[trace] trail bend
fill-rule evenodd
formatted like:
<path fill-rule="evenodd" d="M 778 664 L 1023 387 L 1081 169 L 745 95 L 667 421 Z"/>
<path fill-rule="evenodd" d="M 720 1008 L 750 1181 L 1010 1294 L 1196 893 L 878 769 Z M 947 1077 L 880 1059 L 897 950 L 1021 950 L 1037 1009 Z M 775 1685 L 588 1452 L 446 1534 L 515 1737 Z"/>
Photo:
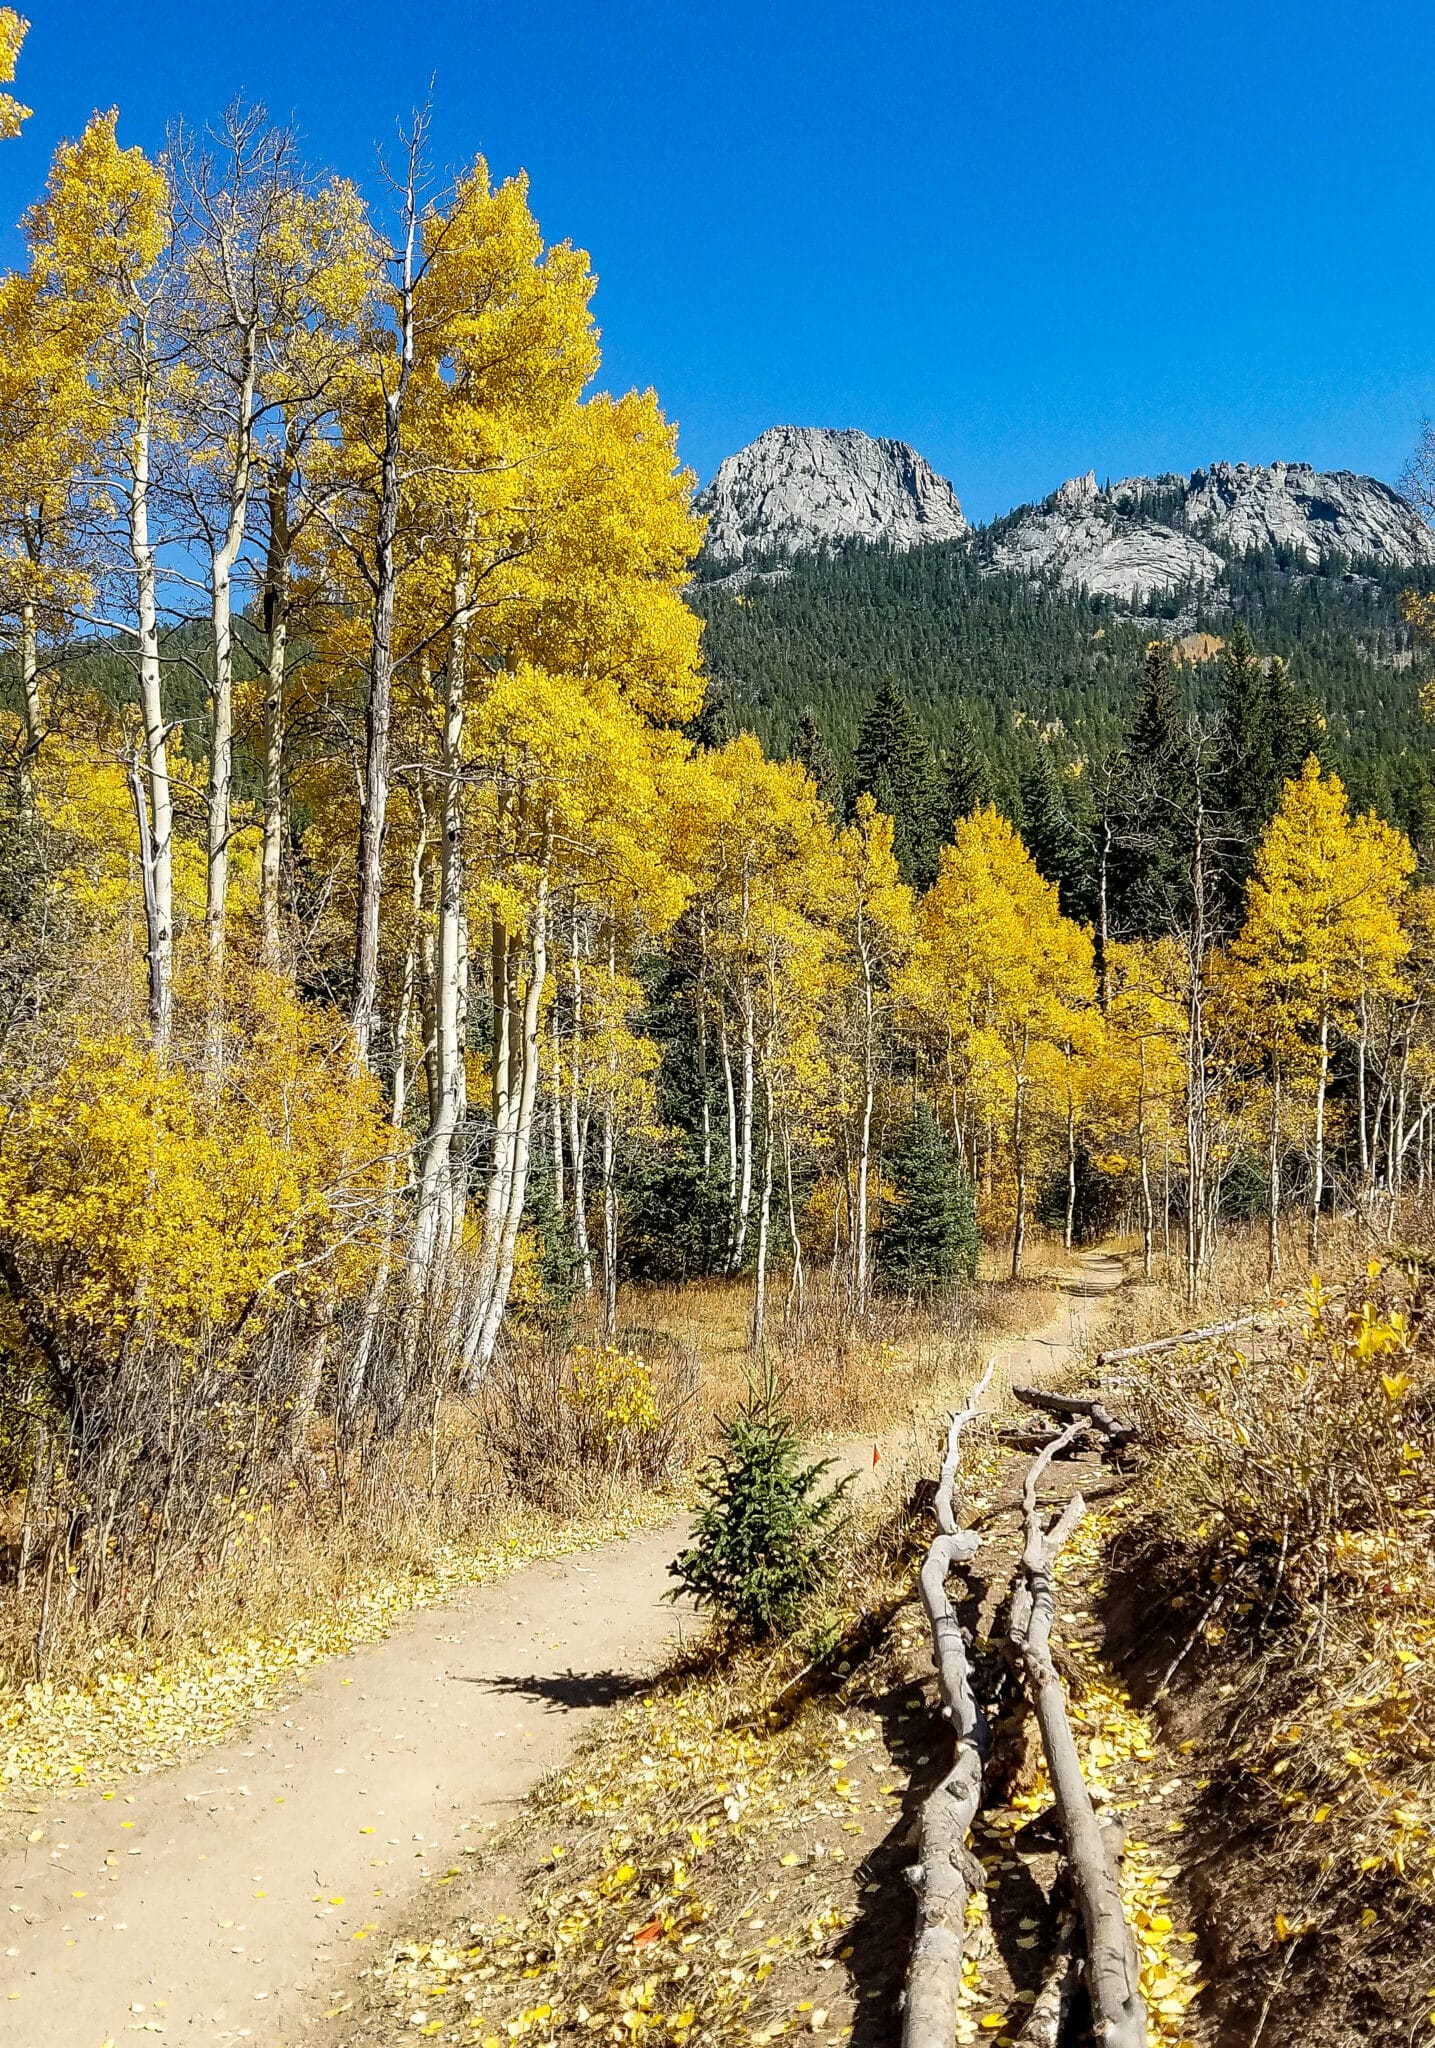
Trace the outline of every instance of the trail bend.
<path fill-rule="evenodd" d="M 122 1781 L 112 1797 L 39 1798 L 30 1829 L 44 1834 L 1 1852 L 0 2048 L 104 2048 L 130 2038 L 294 2048 L 352 1980 L 370 1939 L 381 1944 L 414 1924 L 418 1901 L 572 1749 L 594 1716 L 643 1685 L 685 1621 L 662 1597 L 684 1524 L 680 1521 L 565 1560 L 534 1565 L 408 1617 L 383 1641 L 327 1663 L 294 1698 L 184 1767 Z M 1124 1277 L 1118 1258 L 1090 1253 L 1045 1327 L 1001 1341 L 989 1404 L 1014 1380 L 1046 1378 L 1086 1345 L 1101 1301 Z M 870 1473 L 871 1437 L 840 1446 L 838 1462 Z"/>

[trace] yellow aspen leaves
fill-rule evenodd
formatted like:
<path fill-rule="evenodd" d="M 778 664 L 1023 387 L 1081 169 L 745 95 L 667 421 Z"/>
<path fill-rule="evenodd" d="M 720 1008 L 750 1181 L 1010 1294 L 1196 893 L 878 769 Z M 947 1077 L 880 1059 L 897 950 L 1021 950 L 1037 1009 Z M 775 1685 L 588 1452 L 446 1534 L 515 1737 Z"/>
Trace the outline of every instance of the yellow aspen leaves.
<path fill-rule="evenodd" d="M 19 56 L 30 23 L 11 7 L 0 8 L 0 83 L 7 84 L 14 80 Z M 18 135 L 21 127 L 32 111 L 7 93 L 0 93 L 0 139 L 11 139 Z"/>

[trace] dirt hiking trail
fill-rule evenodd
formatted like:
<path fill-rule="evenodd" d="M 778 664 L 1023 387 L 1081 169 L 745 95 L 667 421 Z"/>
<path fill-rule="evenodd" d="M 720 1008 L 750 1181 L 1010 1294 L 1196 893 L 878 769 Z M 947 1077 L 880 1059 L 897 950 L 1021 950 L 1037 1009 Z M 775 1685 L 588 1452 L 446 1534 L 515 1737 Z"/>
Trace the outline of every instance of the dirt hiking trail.
<path fill-rule="evenodd" d="M 112 1797 L 34 1798 L 28 1840 L 1 1853 L 0 2048 L 121 2048 L 127 2038 L 297 2048 L 365 1960 L 365 1942 L 384 1943 L 412 1926 L 416 1894 L 437 1883 L 569 1752 L 594 1715 L 640 1687 L 689 1619 L 662 1599 L 683 1525 L 680 1521 L 569 1559 L 529 1567 L 405 1619 L 386 1640 L 325 1664 L 295 1697 L 195 1762 L 157 1775 L 120 1780 Z M 1001 1342 L 991 1402 L 1012 1382 L 1049 1377 L 1088 1343 L 1101 1300 L 1125 1277 L 1119 1258 L 1089 1253 L 1047 1326 Z M 841 1447 L 840 1462 L 870 1474 L 872 1438 Z"/>

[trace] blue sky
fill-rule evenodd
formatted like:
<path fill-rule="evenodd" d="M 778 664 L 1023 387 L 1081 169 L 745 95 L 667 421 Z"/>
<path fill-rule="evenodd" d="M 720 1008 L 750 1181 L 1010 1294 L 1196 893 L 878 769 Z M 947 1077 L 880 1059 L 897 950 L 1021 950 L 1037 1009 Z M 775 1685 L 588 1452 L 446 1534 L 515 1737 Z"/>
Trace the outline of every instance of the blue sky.
<path fill-rule="evenodd" d="M 681 426 L 684 456 L 705 478 L 722 456 L 774 421 L 854 426 L 911 440 L 953 480 L 970 514 L 985 518 L 1091 467 L 1101 476 L 1281 457 L 1396 477 L 1435 398 L 1435 270 L 1429 246 L 1435 54 L 1431 7 L 1375 0 L 946 0 L 946 4 L 715 0 L 388 4 L 389 0 L 20 1 L 34 19 L 15 90 L 37 110 L 22 140 L 0 147 L 0 222 L 11 223 L 40 186 L 53 143 L 100 106 L 119 104 L 125 138 L 156 146 L 171 115 L 203 120 L 239 91 L 298 121 L 314 159 L 371 182 L 375 147 L 435 79 L 436 155 L 455 167 L 481 149 L 501 174 L 526 165 L 544 232 L 588 247 L 599 274 L 605 384 L 653 384 Z"/>

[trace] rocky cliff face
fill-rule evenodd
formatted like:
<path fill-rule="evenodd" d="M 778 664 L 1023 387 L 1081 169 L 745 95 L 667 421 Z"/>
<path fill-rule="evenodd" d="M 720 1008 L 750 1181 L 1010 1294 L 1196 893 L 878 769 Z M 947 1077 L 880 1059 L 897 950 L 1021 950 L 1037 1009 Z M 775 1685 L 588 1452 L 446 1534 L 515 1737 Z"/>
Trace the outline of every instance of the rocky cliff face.
<path fill-rule="evenodd" d="M 989 554 L 992 567 L 1031 574 L 1054 573 L 1063 584 L 1131 603 L 1143 594 L 1186 585 L 1207 585 L 1217 580 L 1225 564 L 1221 556 L 1190 534 L 1164 522 L 1118 510 L 1114 493 L 1099 490 L 1093 472 L 1069 481 L 1040 505 L 1022 510 L 998 532 Z"/>
<path fill-rule="evenodd" d="M 1313 565 L 1332 553 L 1406 569 L 1435 561 L 1435 536 L 1412 505 L 1386 483 L 1347 471 L 1316 473 L 1309 464 L 1274 463 L 1268 467 L 1219 463 L 1191 475 L 1186 490 L 1186 521 L 1193 526 L 1206 525 L 1225 546 L 1238 552 L 1260 547 L 1290 546 Z"/>
<path fill-rule="evenodd" d="M 1435 534 L 1400 493 L 1374 479 L 1345 471 L 1321 473 L 1302 463 L 1264 465 L 1217 463 L 1186 476 L 1131 477 L 1101 489 L 1093 473 L 1069 481 L 1039 505 L 1025 507 L 997 524 L 983 548 L 991 566 L 1027 574 L 1055 574 L 1062 583 L 1136 606 L 1147 595 L 1217 584 L 1229 557 L 1256 548 L 1286 549 L 1312 567 L 1333 556 L 1406 568 L 1435 563 Z M 737 586 L 751 578 L 753 560 L 818 552 L 857 539 L 901 548 L 961 538 L 971 532 L 952 487 L 909 445 L 852 431 L 781 426 L 770 429 L 725 462 L 696 502 L 708 519 L 706 564 Z"/>
<path fill-rule="evenodd" d="M 952 487 L 909 445 L 856 431 L 776 426 L 721 464 L 713 481 L 699 495 L 696 506 L 709 520 L 705 554 L 712 565 L 733 569 L 754 556 L 807 554 L 855 540 L 886 543 L 897 548 L 961 537 L 970 531 Z"/>
<path fill-rule="evenodd" d="M 1218 581 L 1225 556 L 1258 548 L 1287 548 L 1312 567 L 1333 554 L 1403 568 L 1435 562 L 1435 535 L 1411 505 L 1388 485 L 1350 472 L 1316 473 L 1309 465 L 1277 463 L 1267 467 L 1220 463 L 1186 476 L 1134 477 L 1100 489 L 1093 474 L 1069 481 L 1039 506 L 1023 509 L 998 528 L 989 551 L 993 566 L 1031 573 L 1055 573 L 1064 584 L 1134 604 L 1145 594 Z"/>

